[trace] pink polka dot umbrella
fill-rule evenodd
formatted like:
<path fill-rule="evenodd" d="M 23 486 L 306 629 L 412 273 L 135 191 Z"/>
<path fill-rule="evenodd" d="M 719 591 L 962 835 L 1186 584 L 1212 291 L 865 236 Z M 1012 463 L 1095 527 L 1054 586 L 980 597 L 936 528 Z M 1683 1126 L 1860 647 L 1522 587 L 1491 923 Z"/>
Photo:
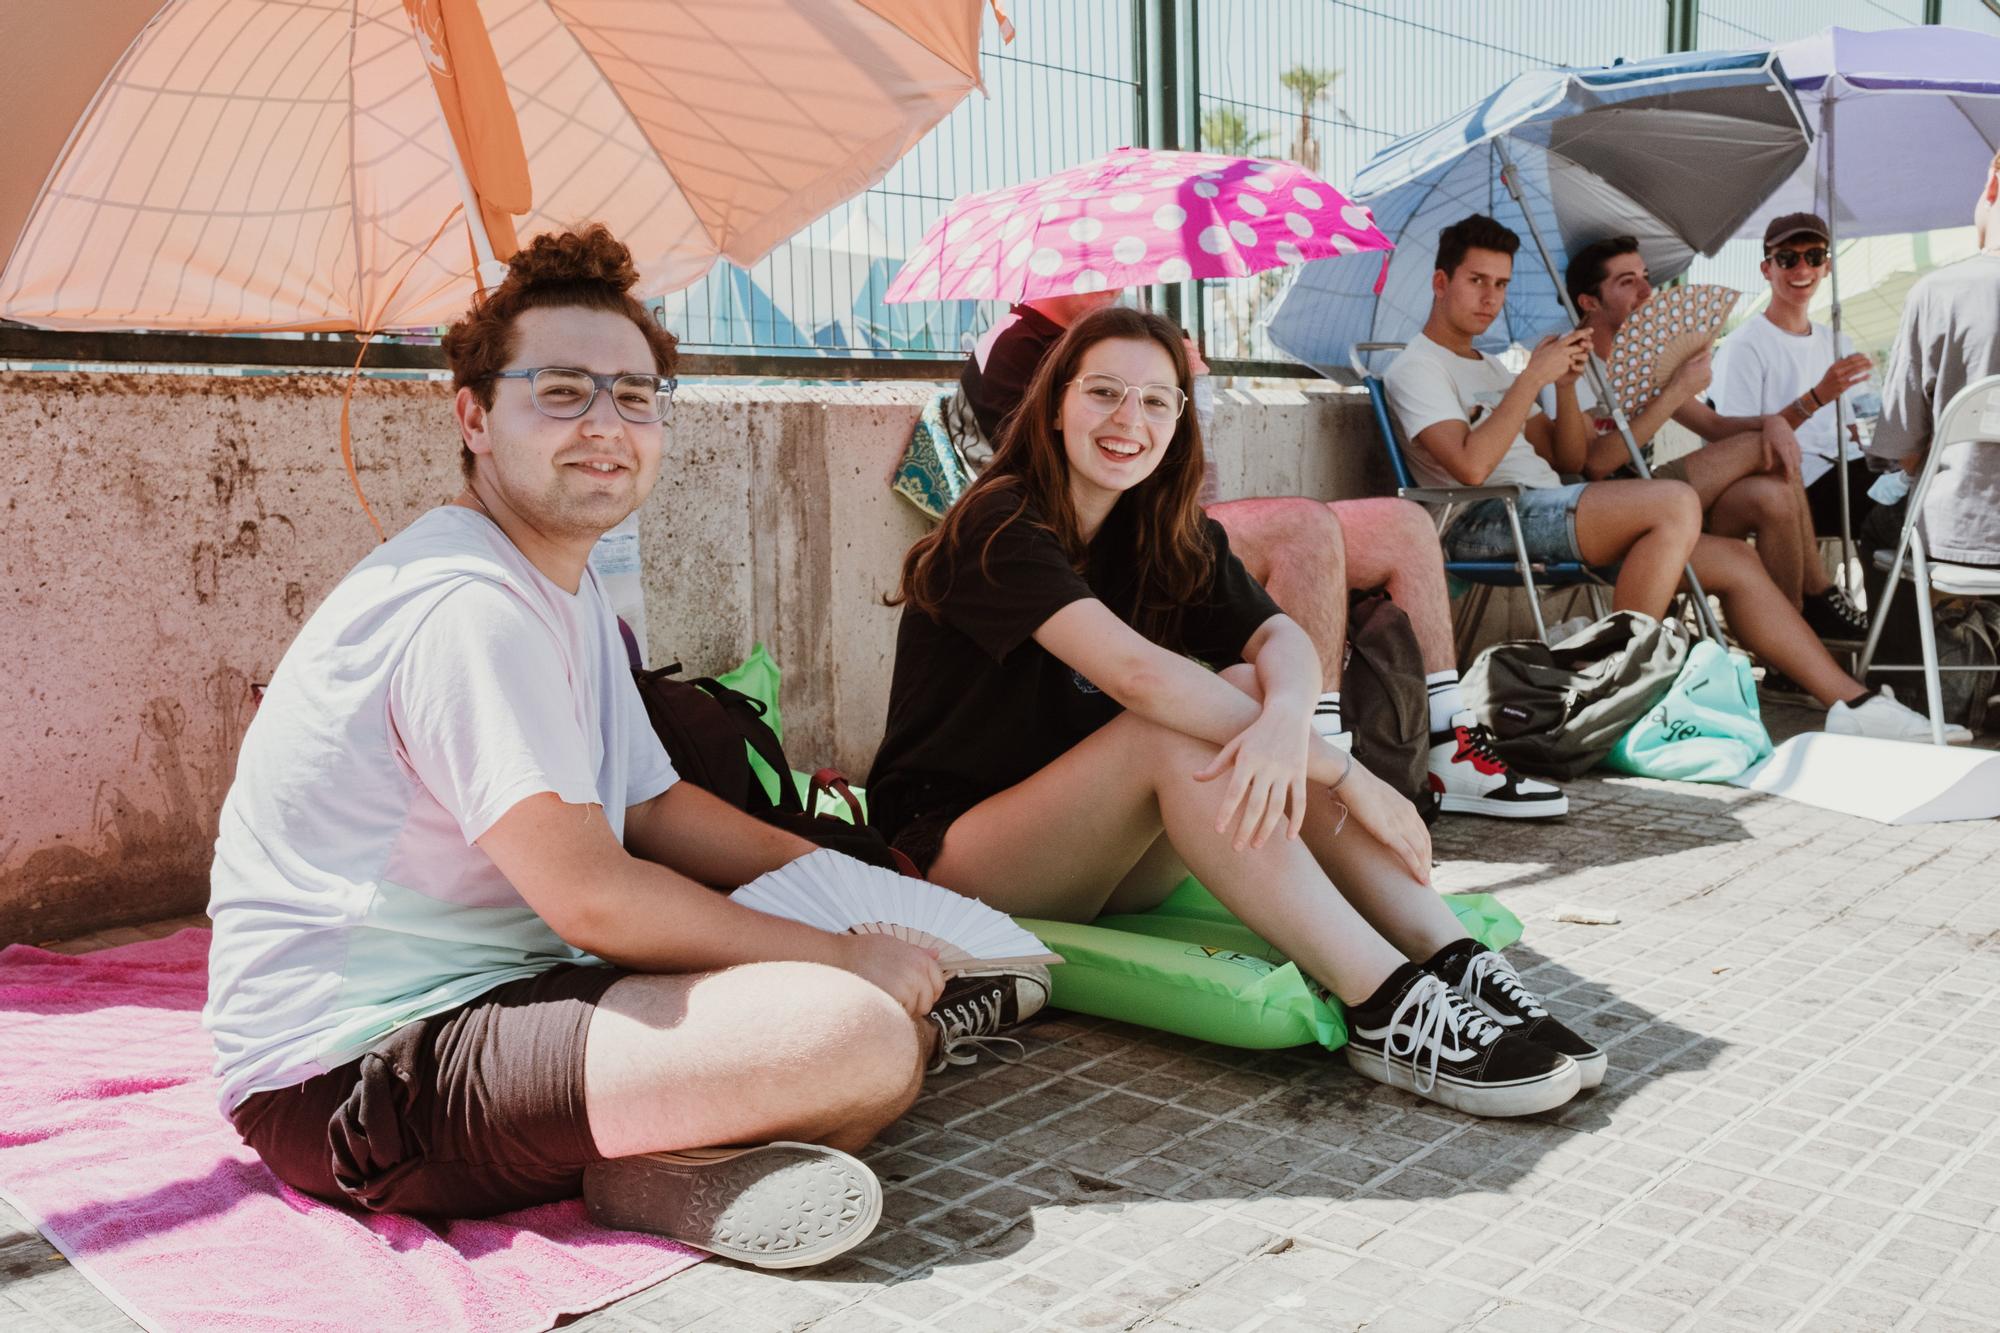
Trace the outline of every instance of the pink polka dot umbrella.
<path fill-rule="evenodd" d="M 1203 278 L 1235 277 L 1315 259 L 1392 249 L 1392 243 L 1374 224 L 1370 213 L 1294 162 L 1122 147 L 1099 159 L 1029 183 L 960 197 L 927 232 L 884 295 L 888 302 L 971 299 L 1012 301 Z"/>

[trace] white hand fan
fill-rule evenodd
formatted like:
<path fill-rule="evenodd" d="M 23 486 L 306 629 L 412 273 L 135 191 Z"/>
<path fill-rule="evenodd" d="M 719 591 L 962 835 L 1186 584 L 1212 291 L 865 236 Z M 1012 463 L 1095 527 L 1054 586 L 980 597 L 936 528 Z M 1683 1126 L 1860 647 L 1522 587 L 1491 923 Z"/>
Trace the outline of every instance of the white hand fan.
<path fill-rule="evenodd" d="M 1048 951 L 1039 939 L 994 908 L 926 881 L 914 879 L 823 849 L 765 874 L 730 894 L 732 902 L 832 932 L 887 934 L 935 952 L 947 975 L 999 965 L 1061 963 L 1063 958 Z"/>
<path fill-rule="evenodd" d="M 1741 293 L 1716 284 L 1687 284 L 1658 291 L 1627 320 L 1614 342 L 1608 370 L 1609 387 L 1628 417 L 1637 416 L 1684 363 L 1712 345 Z"/>

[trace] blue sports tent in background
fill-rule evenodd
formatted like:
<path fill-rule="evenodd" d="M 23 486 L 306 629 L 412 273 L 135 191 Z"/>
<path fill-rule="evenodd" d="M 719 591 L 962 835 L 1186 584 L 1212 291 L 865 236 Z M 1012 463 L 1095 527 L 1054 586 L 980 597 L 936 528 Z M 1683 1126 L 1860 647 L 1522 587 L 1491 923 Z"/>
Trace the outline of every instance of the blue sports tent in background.
<path fill-rule="evenodd" d="M 1524 238 L 1505 312 L 1477 345 L 1493 352 L 1571 325 L 1558 284 L 1571 248 L 1607 234 L 1635 234 L 1656 281 L 1683 273 L 1696 252 L 1713 255 L 1805 160 L 1811 137 L 1794 93 L 1770 51 L 1679 54 L 1596 69 L 1531 71 L 1449 120 L 1389 145 L 1361 170 L 1352 193 L 1396 244 L 1385 271 L 1373 255 L 1315 261 L 1299 268 L 1266 322 L 1271 338 L 1287 355 L 1351 383 L 1350 349 L 1359 342 L 1406 342 L 1428 317 L 1437 233 L 1470 212 L 1491 214 Z M 1546 264 L 1536 252 L 1537 238 L 1547 247 Z M 1505 178 L 1511 163 L 1519 198 Z"/>

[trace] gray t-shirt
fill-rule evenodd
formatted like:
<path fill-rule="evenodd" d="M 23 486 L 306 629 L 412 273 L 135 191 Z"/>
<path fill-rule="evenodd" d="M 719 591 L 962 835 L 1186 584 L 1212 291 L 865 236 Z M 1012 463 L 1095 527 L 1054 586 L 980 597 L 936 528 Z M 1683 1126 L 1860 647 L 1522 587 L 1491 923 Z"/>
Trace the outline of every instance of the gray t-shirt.
<path fill-rule="evenodd" d="M 1883 412 L 1868 450 L 1877 457 L 1901 460 L 1929 447 L 1936 420 L 1953 397 L 1970 381 L 2000 373 L 2000 254 L 1983 253 L 1929 273 L 1911 289 L 1885 381 Z M 1983 444 L 1958 445 L 1941 460 L 1926 500 L 1924 517 L 1931 555 L 1948 561 L 2000 566 L 2000 446 Z"/>

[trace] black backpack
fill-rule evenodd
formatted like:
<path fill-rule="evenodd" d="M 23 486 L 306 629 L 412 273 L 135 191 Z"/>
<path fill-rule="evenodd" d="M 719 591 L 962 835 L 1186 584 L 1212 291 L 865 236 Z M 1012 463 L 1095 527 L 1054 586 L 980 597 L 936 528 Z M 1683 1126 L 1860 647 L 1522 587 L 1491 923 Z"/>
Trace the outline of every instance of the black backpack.
<path fill-rule="evenodd" d="M 678 662 L 654 670 L 639 667 L 636 640 L 621 622 L 636 684 L 650 722 L 678 775 L 764 822 L 785 829 L 816 844 L 915 877 L 915 866 L 866 821 L 862 804 L 838 769 L 822 768 L 813 775 L 808 796 L 802 801 L 791 778 L 792 770 L 776 735 L 765 721 L 765 703 L 708 677 L 675 679 L 682 667 Z M 749 762 L 753 751 L 780 777 L 775 802 Z M 845 801 L 853 822 L 818 813 L 822 793 L 831 793 Z"/>
<path fill-rule="evenodd" d="M 1421 652 L 1407 616 L 1383 591 L 1370 591 L 1351 595 L 1342 674 L 1342 713 L 1352 734 L 1354 758 L 1413 804 L 1427 823 L 1436 820 L 1440 798 L 1431 786 L 1428 769 L 1429 739 L 1429 700 Z"/>

